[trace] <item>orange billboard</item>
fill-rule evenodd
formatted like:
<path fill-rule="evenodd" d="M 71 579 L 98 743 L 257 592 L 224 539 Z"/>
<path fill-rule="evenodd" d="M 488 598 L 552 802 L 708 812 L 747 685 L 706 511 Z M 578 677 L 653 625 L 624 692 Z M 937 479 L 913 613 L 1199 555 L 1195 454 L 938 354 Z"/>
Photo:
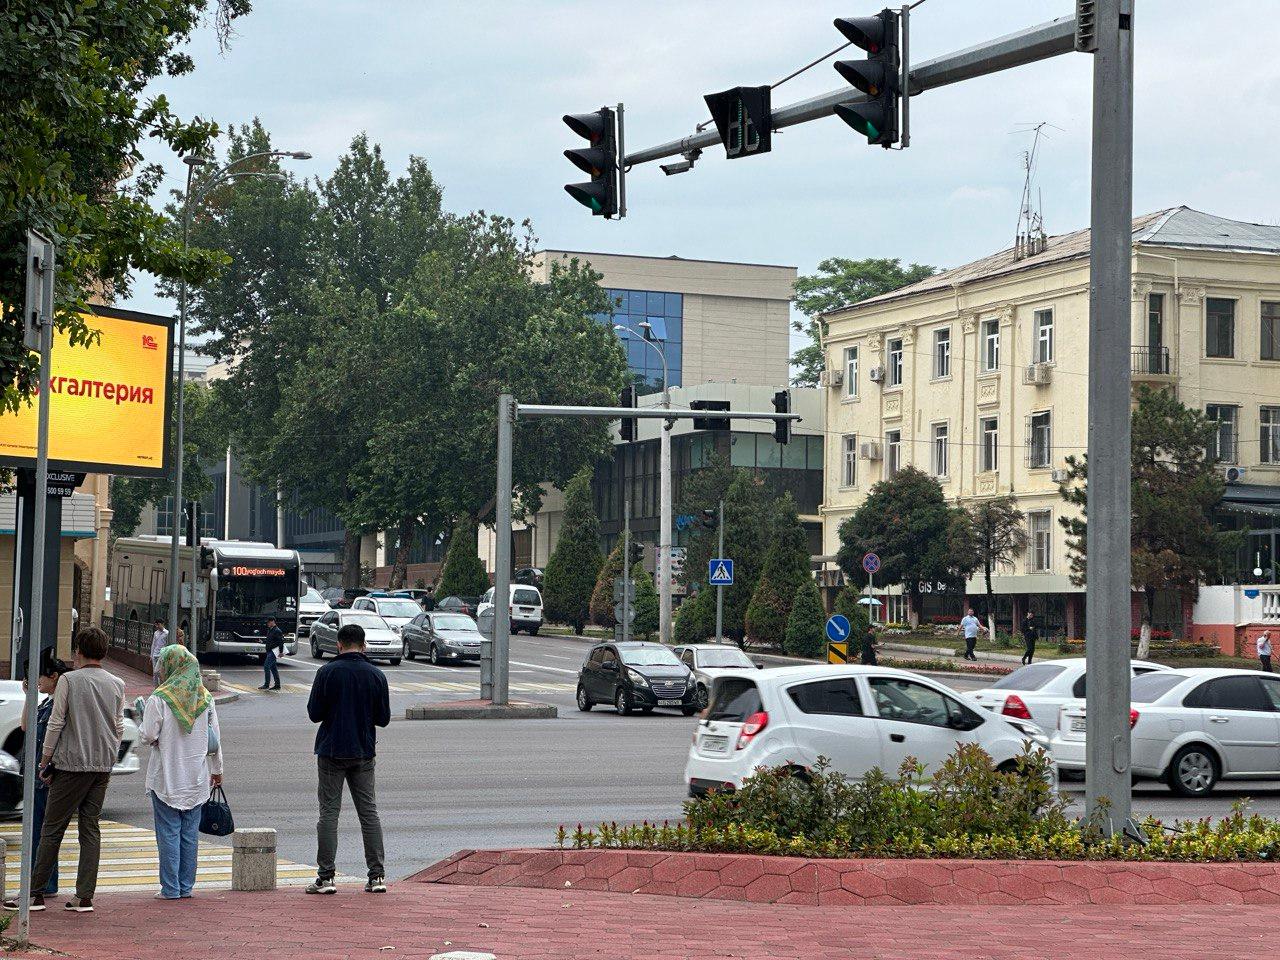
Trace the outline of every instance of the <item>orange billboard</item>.
<path fill-rule="evenodd" d="M 96 342 L 72 347 L 67 332 L 55 332 L 50 368 L 49 469 L 157 477 L 165 473 L 169 457 L 167 410 L 172 359 L 172 318 L 97 306 L 92 313 L 83 315 L 87 326 L 100 334 Z M 0 413 L 0 464 L 21 467 L 35 466 L 39 396 L 15 413 Z"/>

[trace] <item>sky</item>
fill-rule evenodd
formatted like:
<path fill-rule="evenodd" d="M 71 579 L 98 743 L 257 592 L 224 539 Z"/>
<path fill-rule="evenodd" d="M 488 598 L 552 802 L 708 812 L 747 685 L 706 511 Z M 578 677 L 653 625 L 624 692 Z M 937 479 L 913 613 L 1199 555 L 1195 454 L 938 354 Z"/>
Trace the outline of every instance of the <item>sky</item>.
<path fill-rule="evenodd" d="M 259 116 L 280 148 L 308 150 L 315 159 L 295 164 L 299 172 L 326 177 L 354 135 L 362 131 L 381 144 L 392 172 L 401 172 L 411 154 L 426 157 L 454 212 L 481 209 L 531 221 L 543 247 L 793 265 L 808 274 L 824 257 L 892 257 L 944 267 L 956 266 L 1012 244 L 1032 124 L 1047 122 L 1034 179 L 1050 234 L 1088 226 L 1092 58 L 1077 53 L 929 92 L 911 100 L 912 142 L 905 152 L 872 147 L 834 116 L 774 133 L 772 154 L 729 162 L 718 147 L 708 148 L 692 173 L 666 178 L 654 163 L 634 167 L 627 179 L 628 216 L 619 222 L 591 216 L 562 189 L 582 177 L 561 152 L 580 145 L 560 116 L 624 102 L 627 147 L 632 150 L 682 137 L 708 117 L 701 95 L 730 87 L 772 83 L 844 42 L 831 20 L 875 12 L 876 4 L 765 0 L 516 3 L 493 0 L 257 0 L 224 55 L 208 26 L 191 40 L 195 73 L 155 84 L 178 112 L 237 124 Z M 1280 57 L 1280 0 L 1136 0 L 1134 214 L 1181 204 L 1251 222 L 1280 223 Z M 1073 0 L 926 0 L 912 13 L 912 60 L 922 61 L 1074 12 Z M 773 91 L 775 108 L 843 85 L 828 60 Z M 142 277 L 124 306 L 161 313 L 176 310 Z M 181 163 L 151 143 L 147 157 L 171 173 L 166 187 L 180 186 Z"/>

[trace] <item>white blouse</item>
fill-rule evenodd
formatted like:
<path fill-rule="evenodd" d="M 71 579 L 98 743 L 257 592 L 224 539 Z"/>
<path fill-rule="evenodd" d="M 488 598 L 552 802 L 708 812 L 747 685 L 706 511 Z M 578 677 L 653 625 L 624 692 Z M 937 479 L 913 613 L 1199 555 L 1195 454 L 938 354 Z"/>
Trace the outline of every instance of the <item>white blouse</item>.
<path fill-rule="evenodd" d="M 215 707 L 212 703 L 196 720 L 189 732 L 183 730 L 167 702 L 153 694 L 146 702 L 140 738 L 153 747 L 149 756 L 145 788 L 171 808 L 187 811 L 203 804 L 210 796 L 210 777 L 224 772 L 221 748 L 213 755 L 208 754 L 209 726 L 221 737 Z"/>

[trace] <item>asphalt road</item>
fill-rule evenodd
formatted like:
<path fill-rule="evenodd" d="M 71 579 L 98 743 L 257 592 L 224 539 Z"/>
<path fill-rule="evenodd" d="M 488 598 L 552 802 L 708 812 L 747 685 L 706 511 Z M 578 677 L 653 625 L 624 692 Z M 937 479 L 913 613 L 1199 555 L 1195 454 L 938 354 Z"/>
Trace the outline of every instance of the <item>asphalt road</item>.
<path fill-rule="evenodd" d="M 379 733 L 378 798 L 385 836 L 387 876 L 398 879 L 462 848 L 550 844 L 558 826 L 680 817 L 684 791 L 681 773 L 695 721 L 670 710 L 622 718 L 601 707 L 582 715 L 573 703 L 574 682 L 589 643 L 569 637 L 512 637 L 512 697 L 553 702 L 560 707 L 560 719 L 533 721 L 396 721 Z M 303 653 L 282 663 L 283 693 L 258 692 L 262 669 L 246 661 L 219 665 L 223 678 L 243 693 L 240 700 L 219 710 L 227 768 L 227 793 L 239 826 L 269 826 L 277 828 L 280 857 L 314 864 L 316 807 L 312 725 L 306 717 L 306 694 L 318 664 Z M 407 661 L 385 669 L 392 686 L 392 716 L 401 717 L 410 704 L 478 696 L 478 666 L 435 667 Z M 1256 811 L 1280 817 L 1280 787 L 1253 785 L 1220 788 L 1208 801 L 1188 801 L 1173 796 L 1165 787 L 1147 783 L 1135 791 L 1135 811 L 1173 820 L 1226 814 L 1236 798 L 1255 797 Z M 144 827 L 153 822 L 141 774 L 113 782 L 103 816 Z M 356 877 L 365 874 L 355 813 L 348 803 L 342 814 L 339 871 Z M 969 690 L 985 681 L 945 677 L 944 682 Z"/>

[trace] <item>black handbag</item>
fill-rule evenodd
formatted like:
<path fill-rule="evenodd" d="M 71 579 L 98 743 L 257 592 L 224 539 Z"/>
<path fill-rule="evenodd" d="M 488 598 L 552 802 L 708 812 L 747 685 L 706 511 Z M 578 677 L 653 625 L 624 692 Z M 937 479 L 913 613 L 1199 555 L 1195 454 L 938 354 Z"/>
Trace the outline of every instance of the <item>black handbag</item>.
<path fill-rule="evenodd" d="M 200 833 L 221 837 L 231 834 L 234 830 L 234 822 L 231 810 L 222 787 L 218 786 L 213 789 L 209 798 L 202 806 L 199 828 Z"/>

